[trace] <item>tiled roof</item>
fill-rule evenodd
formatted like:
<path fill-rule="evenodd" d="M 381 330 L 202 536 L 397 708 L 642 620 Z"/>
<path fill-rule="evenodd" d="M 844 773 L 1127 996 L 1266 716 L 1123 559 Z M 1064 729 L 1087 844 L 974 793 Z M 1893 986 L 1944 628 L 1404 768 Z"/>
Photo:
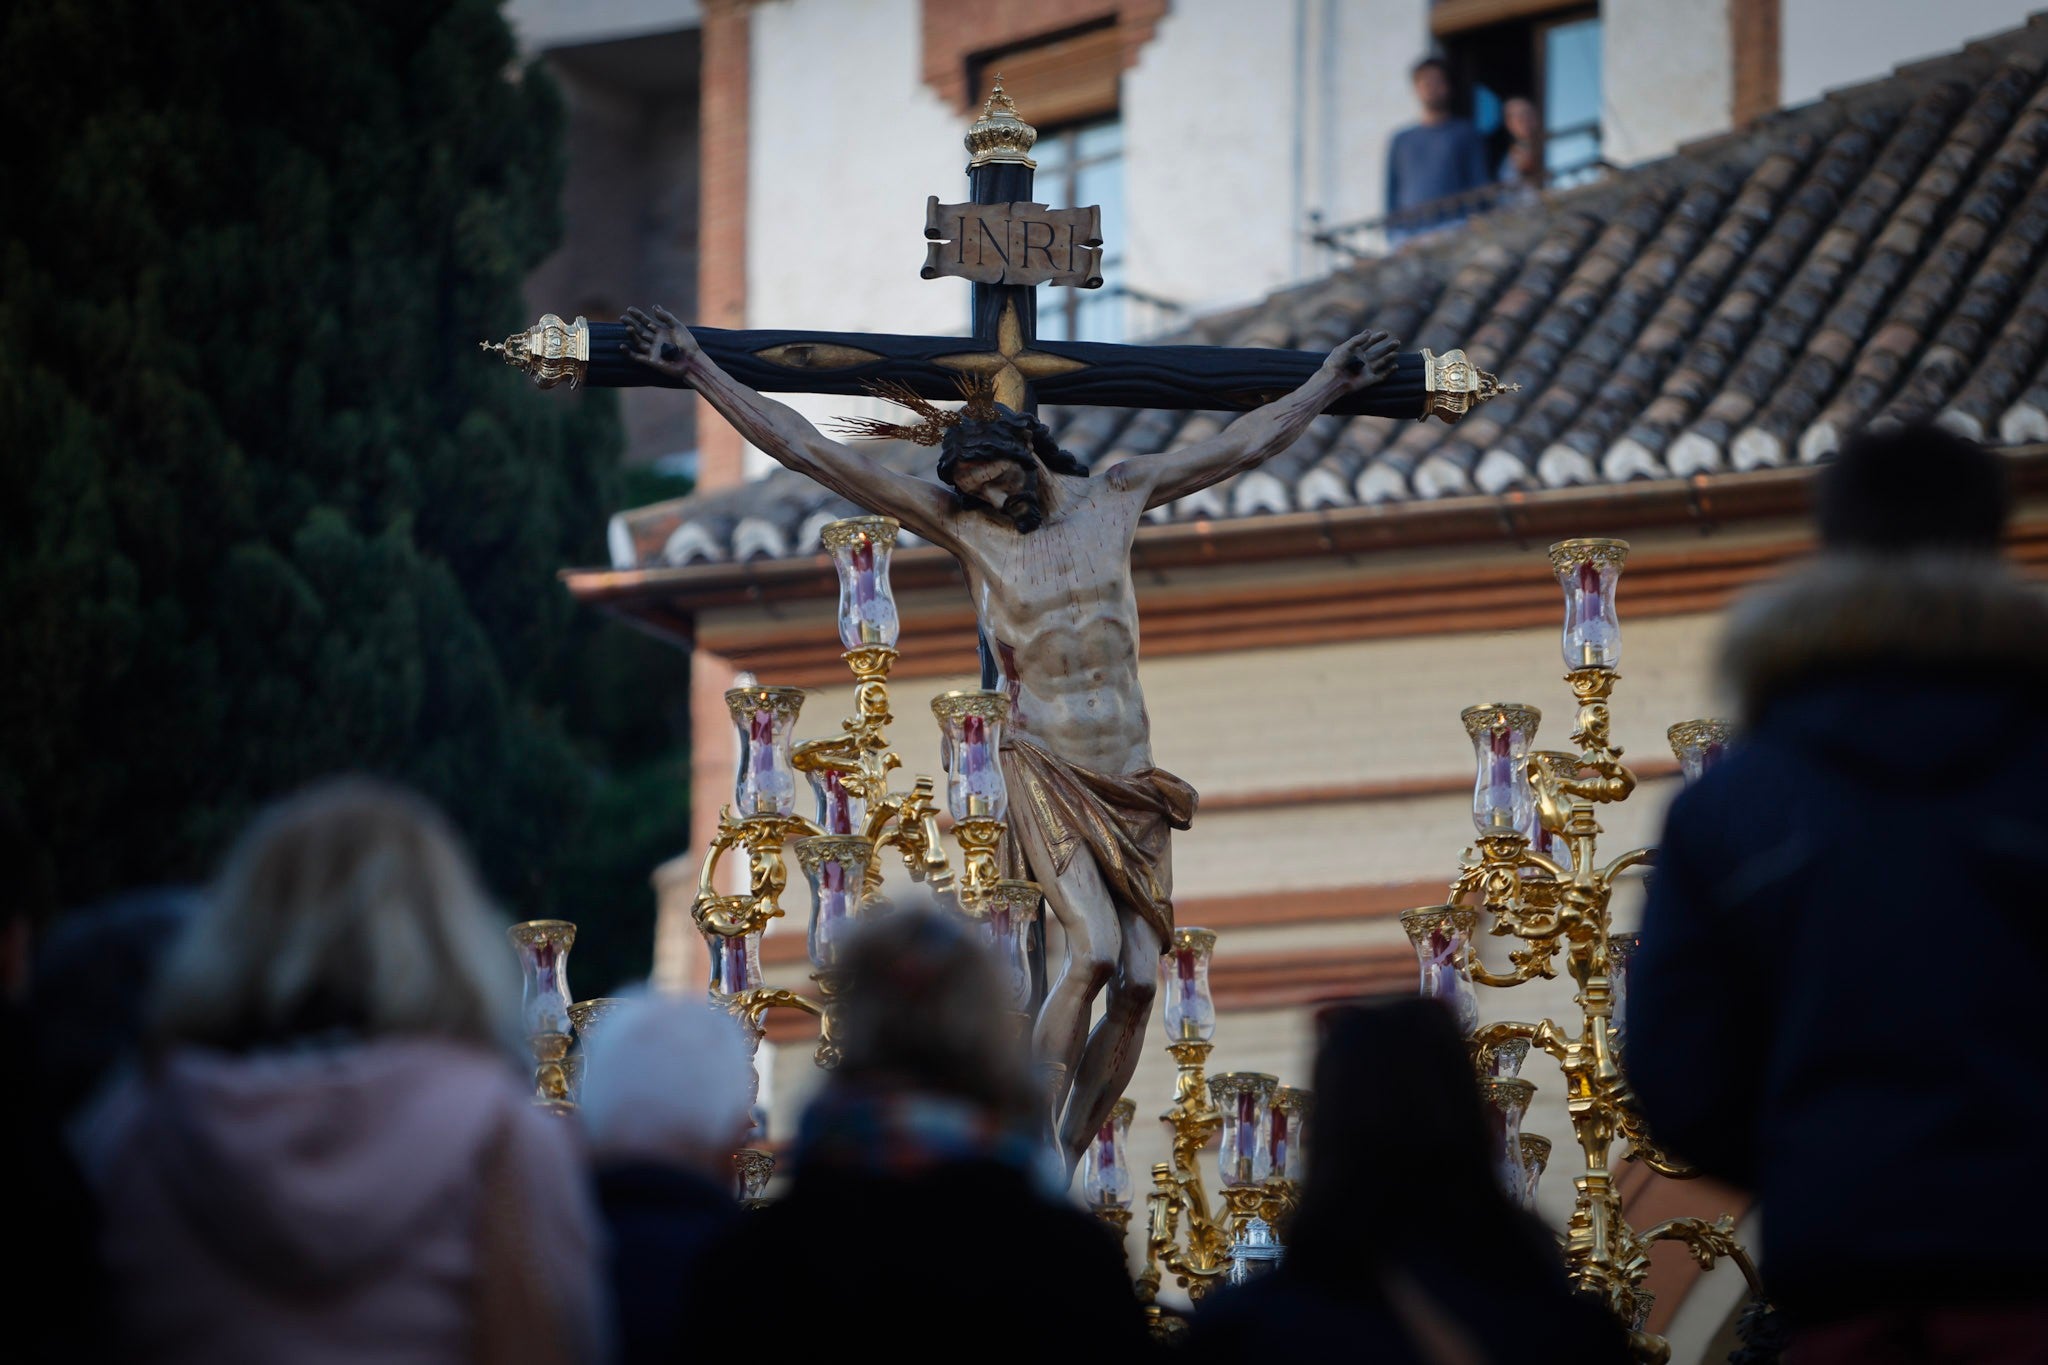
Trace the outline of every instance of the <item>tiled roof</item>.
<path fill-rule="evenodd" d="M 1436 351 L 1462 345 L 1476 363 L 1522 385 L 1452 426 L 1365 418 L 1319 418 L 1293 447 L 1258 469 L 1153 511 L 1155 520 L 1211 519 L 1765 468 L 1826 459 L 1847 433 L 1871 424 L 1931 419 L 1994 445 L 2048 440 L 2048 22 L 2034 24 L 1544 202 L 1491 216 L 1231 314 L 1207 317 L 1170 341 L 1321 350 L 1372 324 Z M 612 528 L 615 567 L 798 556 L 816 550 L 818 526 L 853 509 L 804 477 L 781 471 L 748 485 L 623 514 Z M 1230 420 L 1229 414 L 1078 408 L 1045 411 L 1062 446 L 1095 466 L 1205 438 Z M 898 467 L 929 472 L 929 451 L 886 451 Z"/>

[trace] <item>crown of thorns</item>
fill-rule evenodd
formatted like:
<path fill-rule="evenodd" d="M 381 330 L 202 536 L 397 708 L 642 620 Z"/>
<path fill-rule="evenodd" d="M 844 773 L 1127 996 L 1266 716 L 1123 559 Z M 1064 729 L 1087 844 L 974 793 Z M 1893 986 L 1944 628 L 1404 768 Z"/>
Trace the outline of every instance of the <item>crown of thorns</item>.
<path fill-rule="evenodd" d="M 957 376 L 956 385 L 965 404 L 957 410 L 942 409 L 897 380 L 875 380 L 862 385 L 868 393 L 916 413 L 920 419 L 917 423 L 894 423 L 872 418 L 840 418 L 831 422 L 835 433 L 855 438 L 904 440 L 926 447 L 940 444 L 947 429 L 967 420 L 988 421 L 998 416 L 993 377 L 972 374 Z"/>

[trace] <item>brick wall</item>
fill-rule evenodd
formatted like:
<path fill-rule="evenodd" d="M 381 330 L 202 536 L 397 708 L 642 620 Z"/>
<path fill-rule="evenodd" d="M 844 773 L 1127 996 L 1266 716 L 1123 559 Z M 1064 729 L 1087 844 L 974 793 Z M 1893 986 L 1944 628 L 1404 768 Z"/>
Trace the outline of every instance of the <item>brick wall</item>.
<path fill-rule="evenodd" d="M 1733 65 L 1732 122 L 1737 128 L 1779 107 L 1781 94 L 1780 63 L 1782 19 L 1780 0 L 1729 0 Z"/>
<path fill-rule="evenodd" d="M 1123 67 L 1130 67 L 1168 8 L 1168 0 L 1010 0 L 979 0 L 971 5 L 957 0 L 923 0 L 923 70 L 925 82 L 952 106 L 967 110 L 986 93 L 968 89 L 968 60 L 972 56 L 1019 45 L 1106 19 L 1113 19 L 1123 40 Z"/>
<path fill-rule="evenodd" d="M 705 0 L 702 37 L 699 275 L 696 320 L 709 327 L 734 328 L 745 326 L 748 181 L 750 27 L 749 0 Z M 744 447 L 740 435 L 699 400 L 699 486 L 708 490 L 741 482 Z"/>

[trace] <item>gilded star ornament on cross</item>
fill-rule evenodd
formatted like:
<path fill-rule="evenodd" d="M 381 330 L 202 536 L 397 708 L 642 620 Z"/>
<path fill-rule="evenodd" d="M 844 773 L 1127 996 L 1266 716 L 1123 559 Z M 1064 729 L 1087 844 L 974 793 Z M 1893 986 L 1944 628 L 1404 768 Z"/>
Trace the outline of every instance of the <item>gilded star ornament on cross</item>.
<path fill-rule="evenodd" d="M 1028 400 L 1029 382 L 1088 368 L 1085 362 L 1034 348 L 1027 342 L 1013 299 L 1006 303 L 997 326 L 994 351 L 972 351 L 932 357 L 932 363 L 964 373 L 992 377 L 996 402 L 1021 411 Z"/>

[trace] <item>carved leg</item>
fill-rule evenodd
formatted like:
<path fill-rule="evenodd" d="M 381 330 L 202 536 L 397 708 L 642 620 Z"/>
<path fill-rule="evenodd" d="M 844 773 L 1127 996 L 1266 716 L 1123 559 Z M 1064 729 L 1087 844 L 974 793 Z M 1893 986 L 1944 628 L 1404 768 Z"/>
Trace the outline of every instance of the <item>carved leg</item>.
<path fill-rule="evenodd" d="M 1092 1004 L 1116 972 L 1120 932 L 1115 907 L 1094 863 L 1085 850 L 1078 851 L 1063 874 L 1057 874 L 1039 829 L 1026 811 L 1012 809 L 1012 822 L 1031 869 L 1064 933 L 1067 946 L 1066 959 L 1049 987 L 1034 1030 L 1034 1056 L 1052 1071 L 1049 1117 L 1053 1132 L 1060 1132 L 1059 1120 L 1081 1061 Z"/>
<path fill-rule="evenodd" d="M 1103 1016 L 1089 1038 L 1075 1080 L 1060 1136 L 1070 1167 L 1077 1163 L 1091 1136 L 1098 1131 L 1130 1083 L 1141 1058 L 1143 1040 L 1157 990 L 1161 941 L 1151 924 L 1134 916 L 1123 923 L 1122 946 L 1116 974 L 1110 984 Z"/>

